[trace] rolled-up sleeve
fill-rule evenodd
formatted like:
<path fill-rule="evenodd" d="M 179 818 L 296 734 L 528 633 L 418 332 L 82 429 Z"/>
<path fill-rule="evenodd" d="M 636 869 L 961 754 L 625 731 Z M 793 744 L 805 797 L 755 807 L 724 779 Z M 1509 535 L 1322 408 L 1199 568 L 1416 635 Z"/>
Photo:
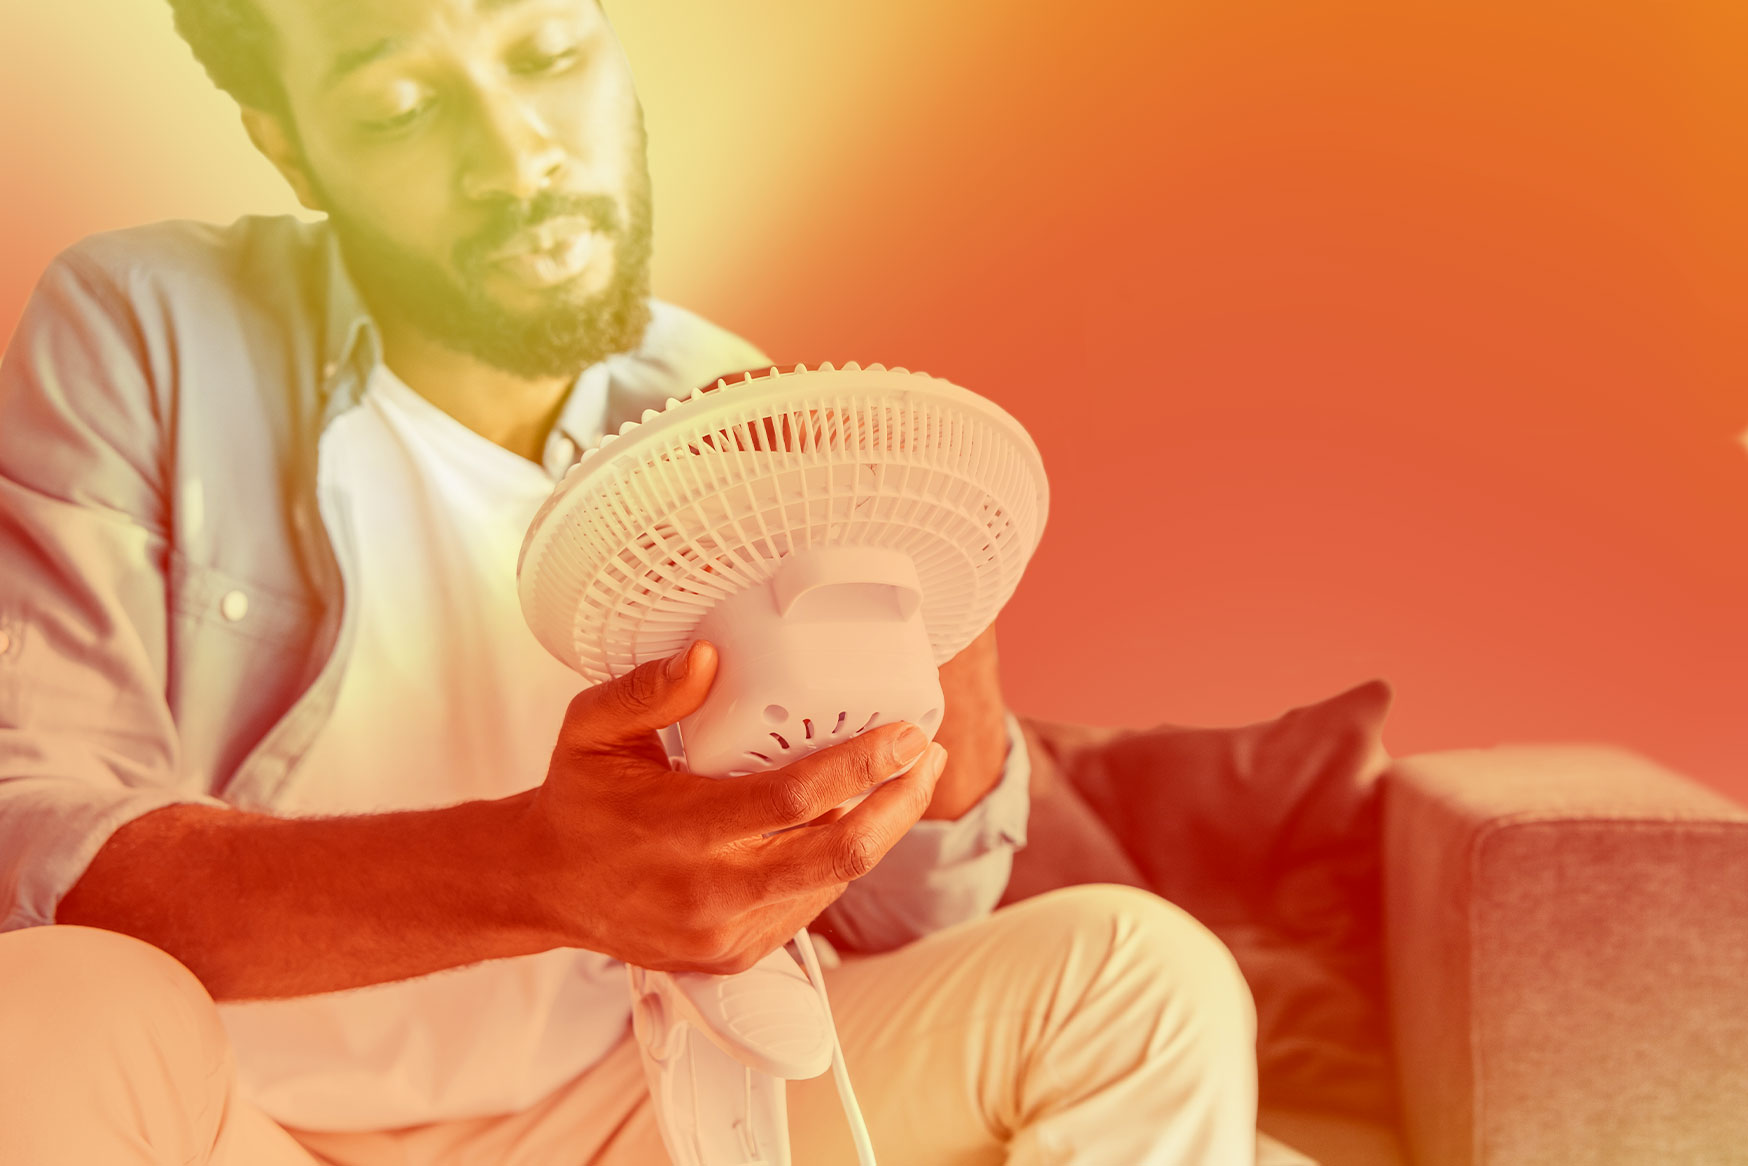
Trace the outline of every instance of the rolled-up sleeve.
<path fill-rule="evenodd" d="M 1014 853 L 1025 845 L 1030 803 L 1030 760 L 1018 721 L 1011 712 L 1005 715 L 1008 744 L 1002 775 L 988 794 L 957 820 L 920 820 L 887 854 L 872 872 L 852 884 L 826 912 L 826 922 L 852 947 L 865 953 L 890 950 L 942 928 L 988 915 L 1007 888 Z"/>
<path fill-rule="evenodd" d="M 166 700 L 166 513 L 163 494 L 161 402 L 153 394 L 153 343 L 147 329 L 101 273 L 68 254 L 52 263 L 34 293 L 0 365 L 0 930 L 52 923 L 58 903 L 110 835 L 124 823 L 165 804 L 218 801 L 179 780 L 175 727 Z"/>

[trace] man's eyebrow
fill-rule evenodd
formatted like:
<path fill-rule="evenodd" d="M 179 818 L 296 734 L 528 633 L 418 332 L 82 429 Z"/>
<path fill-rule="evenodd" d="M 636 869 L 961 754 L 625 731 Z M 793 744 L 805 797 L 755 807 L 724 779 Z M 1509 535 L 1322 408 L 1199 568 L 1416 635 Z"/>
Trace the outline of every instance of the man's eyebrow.
<path fill-rule="evenodd" d="M 405 43 L 401 38 L 387 37 L 341 54 L 334 59 L 327 72 L 322 85 L 323 89 L 331 88 L 362 67 L 385 57 Z"/>

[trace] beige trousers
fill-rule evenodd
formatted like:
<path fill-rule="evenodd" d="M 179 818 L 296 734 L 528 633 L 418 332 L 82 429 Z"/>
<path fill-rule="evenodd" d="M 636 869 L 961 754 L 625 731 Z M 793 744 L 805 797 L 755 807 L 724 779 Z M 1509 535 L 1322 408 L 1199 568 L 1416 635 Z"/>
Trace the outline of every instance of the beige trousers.
<path fill-rule="evenodd" d="M 1055 891 L 884 955 L 849 960 L 827 972 L 829 993 L 850 1073 L 882 1166 L 971 1166 L 1004 1162 L 1038 1166 L 1249 1166 L 1256 1152 L 1254 1008 L 1232 958 L 1211 934 L 1178 909 L 1143 891 L 1101 885 Z M 654 1125 L 637 1049 L 629 1038 L 592 1069 L 526 1112 L 374 1133 L 328 1133 L 283 1129 L 237 1092 L 227 1039 L 213 1003 L 190 972 L 154 947 L 118 934 L 76 927 L 49 927 L 0 935 L 0 1162 L 22 1166 L 312 1166 L 655 1166 L 666 1160 Z M 829 1075 L 788 1085 L 794 1162 L 801 1166 L 856 1162 L 834 1086 Z"/>

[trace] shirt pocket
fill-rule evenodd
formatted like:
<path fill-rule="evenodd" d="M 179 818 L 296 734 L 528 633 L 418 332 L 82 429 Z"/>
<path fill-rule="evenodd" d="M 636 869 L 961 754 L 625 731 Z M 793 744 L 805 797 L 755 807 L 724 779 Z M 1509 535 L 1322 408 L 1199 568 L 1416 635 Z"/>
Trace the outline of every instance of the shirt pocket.
<path fill-rule="evenodd" d="M 286 592 L 214 566 L 195 563 L 174 552 L 171 559 L 171 622 L 166 694 L 182 738 L 184 763 L 205 779 L 210 789 L 221 785 L 253 746 L 294 703 L 310 673 L 309 657 L 319 629 L 321 608 L 307 596 Z"/>
<path fill-rule="evenodd" d="M 319 608 L 305 596 L 286 593 L 212 566 L 194 563 L 173 552 L 171 563 L 171 608 L 178 628 L 199 629 L 199 635 L 222 632 L 262 645 L 277 646 L 308 639 L 316 625 Z"/>

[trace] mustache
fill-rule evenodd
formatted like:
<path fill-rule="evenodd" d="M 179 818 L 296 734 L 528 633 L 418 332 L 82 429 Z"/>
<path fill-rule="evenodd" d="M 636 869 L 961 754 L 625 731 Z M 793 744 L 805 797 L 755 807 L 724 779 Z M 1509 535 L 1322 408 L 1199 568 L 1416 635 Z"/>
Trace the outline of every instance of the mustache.
<path fill-rule="evenodd" d="M 555 218 L 580 218 L 587 222 L 594 231 L 610 237 L 618 236 L 622 228 L 622 215 L 618 202 L 607 195 L 544 191 L 529 200 L 503 200 L 492 207 L 488 221 L 480 230 L 462 241 L 455 247 L 455 260 L 460 270 L 475 270 L 485 263 L 487 257 L 521 233 Z"/>

